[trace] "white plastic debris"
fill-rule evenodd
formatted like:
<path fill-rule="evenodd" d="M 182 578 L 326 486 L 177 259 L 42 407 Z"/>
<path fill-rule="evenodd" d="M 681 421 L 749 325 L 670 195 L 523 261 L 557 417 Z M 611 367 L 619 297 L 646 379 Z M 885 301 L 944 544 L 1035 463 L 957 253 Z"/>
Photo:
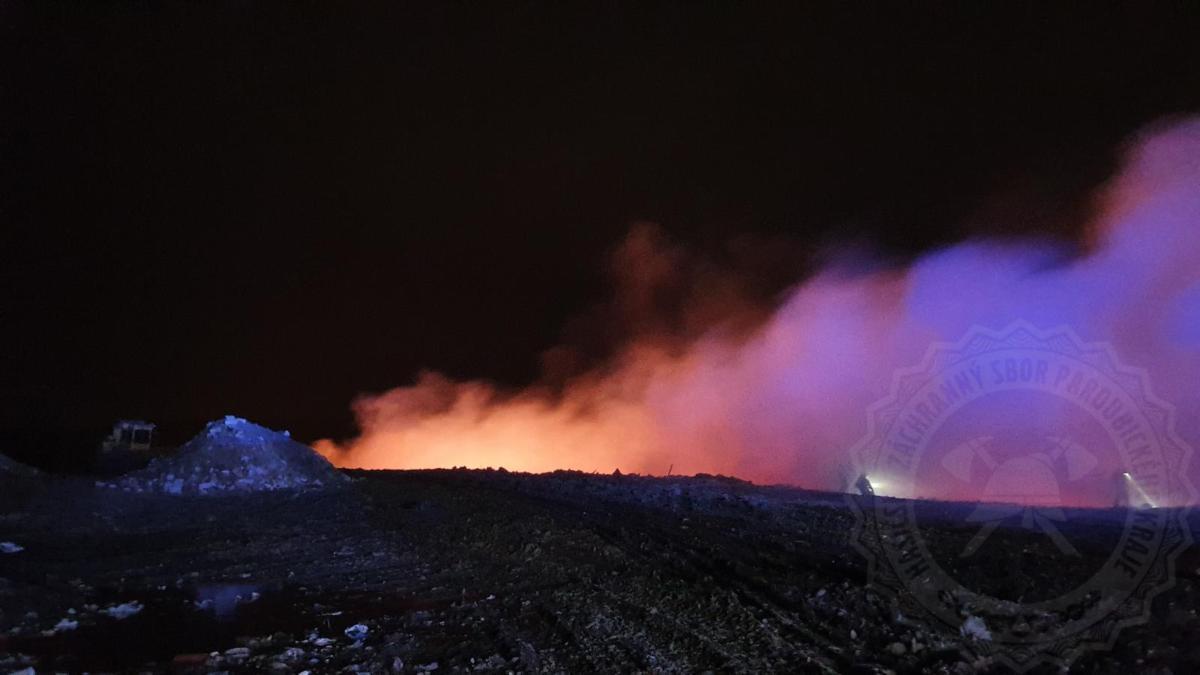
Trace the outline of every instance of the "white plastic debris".
<path fill-rule="evenodd" d="M 0 553 L 11 554 L 17 553 L 23 551 L 24 547 L 12 542 L 4 541 L 6 542 L 0 542 Z"/>
<path fill-rule="evenodd" d="M 369 628 L 363 624 L 356 624 L 344 630 L 344 634 L 351 639 L 357 641 L 363 640 L 369 632 Z"/>
<path fill-rule="evenodd" d="M 972 615 L 969 615 L 960 628 L 960 632 L 963 636 L 982 641 L 990 641 L 992 637 L 983 619 Z"/>
<path fill-rule="evenodd" d="M 65 618 L 59 621 L 55 626 L 53 630 L 57 632 L 77 630 L 78 626 L 78 621 Z"/>
<path fill-rule="evenodd" d="M 119 620 L 128 618 L 141 612 L 144 607 L 140 602 L 134 601 L 133 601 L 105 608 L 101 613 Z"/>

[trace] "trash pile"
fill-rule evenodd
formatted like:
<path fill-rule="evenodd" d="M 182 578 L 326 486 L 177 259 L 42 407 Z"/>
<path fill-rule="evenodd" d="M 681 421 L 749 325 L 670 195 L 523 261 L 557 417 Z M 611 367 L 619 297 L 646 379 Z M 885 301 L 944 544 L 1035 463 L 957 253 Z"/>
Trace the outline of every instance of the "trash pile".
<path fill-rule="evenodd" d="M 325 487 L 348 481 L 327 460 L 308 447 L 291 439 L 287 431 L 278 432 L 234 416 L 227 416 L 221 420 L 210 422 L 203 431 L 185 444 L 174 455 L 153 459 L 147 467 L 114 481 L 97 485 L 135 492 L 158 492 L 180 495 L 208 494 L 222 492 L 248 492 Z"/>

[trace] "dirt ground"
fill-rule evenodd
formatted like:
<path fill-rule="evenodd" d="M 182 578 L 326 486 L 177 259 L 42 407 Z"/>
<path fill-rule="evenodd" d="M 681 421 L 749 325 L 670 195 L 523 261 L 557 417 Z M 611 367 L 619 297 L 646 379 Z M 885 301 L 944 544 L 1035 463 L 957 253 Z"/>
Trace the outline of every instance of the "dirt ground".
<path fill-rule="evenodd" d="M 0 673 L 32 667 L 42 671 L 261 672 L 558 672 L 619 671 L 879 673 L 1007 672 L 959 633 L 914 624 L 899 615 L 890 596 L 866 585 L 867 560 L 849 544 L 855 519 L 842 496 L 754 485 L 720 477 L 650 478 L 561 472 L 538 477 L 495 471 L 350 472 L 356 479 L 341 490 L 226 497 L 183 497 L 124 493 L 78 479 L 7 479 L 0 483 L 0 540 L 23 548 L 0 556 Z M 1200 559 L 1189 549 L 1179 560 L 1175 586 L 1155 599 L 1149 625 L 1125 628 L 1113 649 L 1086 653 L 1070 669 L 1085 673 L 1200 672 Z M 1019 529 L 996 535 L 996 563 L 955 570 L 1028 600 L 1074 572 L 1048 568 L 1040 539 Z M 1101 553 L 1114 533 L 1102 520 L 1075 534 L 1085 562 Z M 949 530 L 929 536 L 957 545 L 970 534 Z"/>

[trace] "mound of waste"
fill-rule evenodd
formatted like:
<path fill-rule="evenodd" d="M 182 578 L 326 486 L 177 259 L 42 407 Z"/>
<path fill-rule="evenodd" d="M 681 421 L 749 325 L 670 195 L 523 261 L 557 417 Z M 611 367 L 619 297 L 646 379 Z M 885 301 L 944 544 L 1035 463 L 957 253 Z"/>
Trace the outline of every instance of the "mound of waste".
<path fill-rule="evenodd" d="M 147 467 L 104 485 L 137 492 L 162 492 L 172 494 L 207 494 L 221 492 L 251 492 L 331 486 L 349 480 L 325 459 L 309 447 L 291 439 L 287 432 L 278 432 L 234 416 L 227 416 L 221 420 L 210 422 L 203 431 L 185 444 L 174 455 L 153 459 Z"/>
<path fill-rule="evenodd" d="M 0 476 L 25 476 L 27 477 L 39 475 L 39 470 L 12 459 L 3 454 L 0 454 Z"/>

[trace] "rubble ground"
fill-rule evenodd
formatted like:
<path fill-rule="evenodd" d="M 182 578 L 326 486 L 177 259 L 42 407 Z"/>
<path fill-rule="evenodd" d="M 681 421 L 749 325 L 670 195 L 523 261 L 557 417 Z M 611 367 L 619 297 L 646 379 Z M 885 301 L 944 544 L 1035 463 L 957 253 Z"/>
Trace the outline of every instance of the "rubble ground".
<path fill-rule="evenodd" d="M 866 585 L 866 560 L 849 545 L 854 519 L 842 496 L 783 487 L 764 487 L 722 477 L 658 478 L 561 472 L 532 475 L 486 470 L 348 472 L 355 480 L 323 490 L 181 495 L 104 489 L 89 481 L 45 478 L 0 479 L 0 539 L 22 549 L 0 557 L 0 670 L 199 672 L 477 672 L 696 671 L 851 673 L 945 673 L 1004 672 L 999 666 L 963 653 L 965 636 L 935 632 L 899 619 L 889 598 Z M 1199 561 L 1190 550 L 1179 561 L 1176 585 L 1155 600 L 1149 625 L 1125 629 L 1113 650 L 1084 654 L 1072 669 L 1092 673 L 1200 671 Z M 1042 541 L 1016 528 L 998 532 L 995 545 L 1022 550 L 1021 564 L 1002 571 L 1006 586 L 1036 596 L 1064 577 L 1042 559 Z M 1083 561 L 1102 555 L 1113 526 L 1100 519 L 1081 524 Z M 999 572 L 982 566 L 957 570 L 984 583 Z M 958 546 L 972 534 L 948 527 L 938 535 Z"/>

